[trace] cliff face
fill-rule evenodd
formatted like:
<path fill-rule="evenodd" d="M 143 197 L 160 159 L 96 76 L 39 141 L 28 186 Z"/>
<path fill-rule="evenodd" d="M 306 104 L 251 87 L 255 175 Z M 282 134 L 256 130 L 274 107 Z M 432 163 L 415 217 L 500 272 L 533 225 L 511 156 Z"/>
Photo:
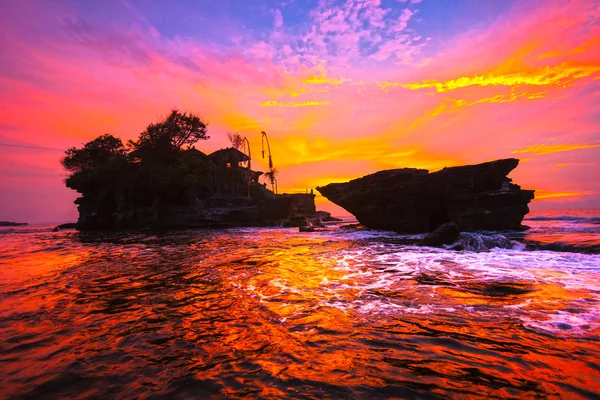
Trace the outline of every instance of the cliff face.
<path fill-rule="evenodd" d="M 133 229 L 142 228 L 163 228 L 233 227 L 254 226 L 279 226 L 298 216 L 306 216 L 309 220 L 321 217 L 323 215 L 315 212 L 314 195 L 295 194 L 291 195 L 275 195 L 264 189 L 262 185 L 254 184 L 251 189 L 253 196 L 214 195 L 207 198 L 202 198 L 192 193 L 187 196 L 184 202 L 175 202 L 159 197 L 149 198 L 143 203 L 135 202 L 135 193 L 128 193 L 121 191 L 101 190 L 95 195 L 88 194 L 77 199 L 79 215 L 77 226 L 79 230 Z"/>
<path fill-rule="evenodd" d="M 151 228 L 169 229 L 174 228 L 255 226 L 275 226 L 287 224 L 294 227 L 294 221 L 315 221 L 330 214 L 316 212 L 313 194 L 276 195 L 263 184 L 259 184 L 260 171 L 254 171 L 243 165 L 250 157 L 234 148 L 221 149 L 208 156 L 196 149 L 178 150 L 172 147 L 158 148 L 153 152 L 145 153 L 135 150 L 127 154 L 122 150 L 111 156 L 111 162 L 86 163 L 90 156 L 99 152 L 92 145 L 115 139 L 101 137 L 95 141 L 88 143 L 83 150 L 73 150 L 68 162 L 83 164 L 66 179 L 66 185 L 83 195 L 74 202 L 78 205 L 79 217 L 77 225 L 78 230 L 97 230 Z"/>
<path fill-rule="evenodd" d="M 381 171 L 346 183 L 336 183 L 316 188 L 320 193 L 334 203 L 339 205 L 354 215 L 360 223 L 370 228 L 412 233 L 431 231 L 446 222 L 455 222 L 463 231 L 519 229 L 524 216 L 529 212 L 528 204 L 534 197 L 534 190 L 523 190 L 506 176 L 518 165 L 518 159 L 504 159 L 481 164 L 448 168 L 434 173 L 419 169 L 401 169 Z"/>

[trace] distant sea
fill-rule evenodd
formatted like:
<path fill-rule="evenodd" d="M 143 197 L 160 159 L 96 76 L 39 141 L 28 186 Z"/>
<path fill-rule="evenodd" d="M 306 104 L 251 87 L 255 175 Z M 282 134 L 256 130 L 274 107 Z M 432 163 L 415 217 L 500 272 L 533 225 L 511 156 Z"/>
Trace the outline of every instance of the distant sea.
<path fill-rule="evenodd" d="M 530 213 L 524 222 L 529 231 L 500 233 L 512 241 L 511 248 L 459 252 L 442 248 L 419 247 L 410 243 L 420 237 L 330 225 L 324 232 L 300 233 L 295 229 L 261 228 L 218 230 L 182 230 L 164 233 L 146 231 L 111 233 L 50 232 L 52 226 L 0 227 L 0 398 L 303 398 L 307 399 L 448 398 L 600 398 L 600 209 L 539 211 Z M 496 235 L 482 231 L 476 238 Z"/>
<path fill-rule="evenodd" d="M 600 209 L 570 209 L 568 210 L 556 210 L 532 211 L 526 217 L 523 223 L 531 228 L 522 235 L 516 235 L 515 238 L 523 238 L 529 249 L 539 249 L 560 250 L 600 254 Z"/>

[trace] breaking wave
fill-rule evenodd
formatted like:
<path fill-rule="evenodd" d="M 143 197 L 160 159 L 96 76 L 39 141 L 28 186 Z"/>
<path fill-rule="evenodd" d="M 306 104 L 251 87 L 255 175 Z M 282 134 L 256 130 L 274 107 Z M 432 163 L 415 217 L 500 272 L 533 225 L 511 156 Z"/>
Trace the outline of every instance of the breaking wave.
<path fill-rule="evenodd" d="M 458 250 L 480 252 L 487 252 L 494 248 L 507 249 L 523 250 L 527 247 L 522 243 L 515 240 L 512 240 L 501 234 L 470 232 L 464 232 L 460 234 L 460 238 L 454 243 L 445 247 L 452 250 Z"/>

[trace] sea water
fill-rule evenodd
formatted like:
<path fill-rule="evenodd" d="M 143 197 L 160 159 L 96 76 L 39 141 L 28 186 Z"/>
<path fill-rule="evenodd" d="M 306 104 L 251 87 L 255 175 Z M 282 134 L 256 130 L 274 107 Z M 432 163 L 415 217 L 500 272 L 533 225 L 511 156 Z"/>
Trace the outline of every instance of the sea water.
<path fill-rule="evenodd" d="M 301 233 L 294 229 L 183 230 L 171 232 L 80 233 L 75 231 L 51 232 L 49 225 L 0 229 L 0 398 L 8 398 L 340 398 L 598 398 L 600 391 L 600 216 L 599 210 L 534 212 L 524 221 L 529 231 L 501 233 L 511 246 L 463 251 L 415 246 L 419 237 L 333 225 L 323 232 Z"/>

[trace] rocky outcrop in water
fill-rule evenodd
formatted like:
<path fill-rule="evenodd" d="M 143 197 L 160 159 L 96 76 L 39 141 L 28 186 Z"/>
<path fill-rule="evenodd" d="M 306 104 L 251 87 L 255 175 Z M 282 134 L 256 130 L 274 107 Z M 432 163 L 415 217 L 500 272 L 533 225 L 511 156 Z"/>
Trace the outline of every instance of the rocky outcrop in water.
<path fill-rule="evenodd" d="M 237 196 L 211 196 L 205 199 L 190 194 L 186 201 L 177 202 L 156 197 L 147 204 L 133 201 L 133 194 L 117 191 L 105 191 L 101 196 L 86 195 L 77 200 L 79 215 L 77 226 L 78 230 L 88 230 L 155 228 L 163 229 L 182 228 L 219 228 L 253 226 L 300 226 L 294 223 L 300 219 L 312 222 L 328 216 L 329 212 L 315 211 L 314 194 L 291 194 L 275 195 L 270 192 L 265 196 L 251 197 L 241 195 Z"/>
<path fill-rule="evenodd" d="M 455 242 L 460 236 L 460 232 L 458 226 L 453 222 L 443 224 L 433 231 L 428 234 L 421 240 L 420 244 L 427 246 L 441 246 L 447 244 L 451 244 Z"/>
<path fill-rule="evenodd" d="M 22 226 L 26 226 L 29 224 L 25 223 L 21 223 L 9 221 L 0 221 L 0 227 L 9 227 Z"/>
<path fill-rule="evenodd" d="M 264 172 L 251 170 L 250 141 L 239 135 L 229 135 L 233 147 L 218 150 L 208 155 L 194 147 L 198 141 L 209 139 L 206 121 L 195 114 L 174 110 L 159 122 L 149 124 L 136 140 L 129 140 L 126 145 L 118 138 L 109 134 L 101 135 L 82 146 L 67 149 L 61 163 L 68 173 L 65 183 L 67 187 L 77 191 L 82 196 L 75 200 L 79 214 L 77 230 L 92 230 L 154 228 L 166 229 L 177 228 L 254 226 L 277 226 L 296 221 L 306 220 L 306 225 L 331 216 L 327 213 L 317 212 L 315 208 L 315 195 L 311 193 L 278 195 L 267 189 L 266 183 L 260 184 L 259 179 Z M 274 189 L 277 182 L 267 141 L 270 171 L 267 175 Z M 56 231 L 64 228 L 59 226 Z"/>
<path fill-rule="evenodd" d="M 510 158 L 474 165 L 447 168 L 430 174 L 428 170 L 408 168 L 382 171 L 356 179 L 346 183 L 333 183 L 316 189 L 326 198 L 353 214 L 361 224 L 374 229 L 381 229 L 407 233 L 430 232 L 446 222 L 455 222 L 461 231 L 520 229 L 523 218 L 529 211 L 528 204 L 534 197 L 534 191 L 522 189 L 506 176 L 518 165 L 519 160 Z"/>
<path fill-rule="evenodd" d="M 460 234 L 459 239 L 447 247 L 452 250 L 461 251 L 486 252 L 494 248 L 505 249 L 517 249 L 522 250 L 527 247 L 523 244 L 512 240 L 501 234 L 485 234 L 473 232 L 467 232 Z"/>
<path fill-rule="evenodd" d="M 67 180 L 67 184 L 79 191 L 83 195 L 74 201 L 78 206 L 79 216 L 76 229 L 87 231 L 150 228 L 155 229 L 243 227 L 248 226 L 276 226 L 288 224 L 299 217 L 311 222 L 331 215 L 315 210 L 315 194 L 275 194 L 257 181 L 262 173 L 240 165 L 249 159 L 246 155 L 233 148 L 219 150 L 207 156 L 194 148 L 176 153 L 169 159 L 158 162 L 153 160 L 144 161 L 140 152 L 133 151 L 114 169 L 96 171 L 91 180 L 86 174 L 82 180 L 77 174 Z"/>

